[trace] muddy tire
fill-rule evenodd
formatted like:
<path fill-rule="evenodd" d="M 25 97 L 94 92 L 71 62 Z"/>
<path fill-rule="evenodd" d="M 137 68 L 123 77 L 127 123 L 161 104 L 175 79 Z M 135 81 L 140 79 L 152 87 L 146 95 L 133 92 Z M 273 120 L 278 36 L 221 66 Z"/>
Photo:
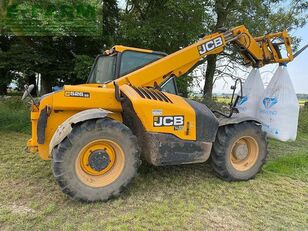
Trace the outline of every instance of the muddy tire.
<path fill-rule="evenodd" d="M 219 128 L 216 139 L 214 143 L 211 155 L 211 165 L 218 176 L 224 180 L 229 181 L 235 181 L 248 180 L 255 177 L 262 167 L 265 162 L 268 153 L 267 148 L 267 141 L 266 134 L 261 129 L 261 127 L 254 122 L 243 122 L 243 123 L 231 125 L 227 125 Z"/>
<path fill-rule="evenodd" d="M 137 174 L 137 170 L 140 164 L 139 149 L 136 138 L 128 127 L 121 123 L 105 117 L 104 119 L 90 120 L 74 126 L 72 132 L 58 145 L 52 151 L 53 157 L 52 162 L 53 174 L 62 191 L 74 199 L 88 202 L 101 201 L 106 201 L 112 197 L 118 196 L 123 189 L 128 185 Z"/>

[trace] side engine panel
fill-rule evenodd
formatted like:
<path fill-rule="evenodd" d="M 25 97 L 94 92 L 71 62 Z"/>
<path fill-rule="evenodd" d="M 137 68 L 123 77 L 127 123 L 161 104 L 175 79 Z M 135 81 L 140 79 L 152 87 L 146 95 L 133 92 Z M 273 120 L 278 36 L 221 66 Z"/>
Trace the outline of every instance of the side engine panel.
<path fill-rule="evenodd" d="M 194 110 L 182 97 L 170 94 L 163 93 L 157 90 L 144 88 L 135 88 L 125 85 L 120 88 L 122 93 L 128 98 L 134 111 L 140 120 L 146 132 L 152 132 L 172 134 L 181 139 L 186 140 L 196 140 L 196 118 Z M 125 108 L 123 108 L 124 113 L 125 115 Z"/>
<path fill-rule="evenodd" d="M 137 136 L 145 158 L 148 162 L 156 166 L 163 165 L 183 164 L 192 163 L 203 162 L 207 160 L 210 154 L 212 143 L 215 139 L 216 134 L 218 127 L 218 122 L 216 118 L 206 106 L 193 101 L 192 102 L 179 96 L 161 92 L 155 89 L 141 88 L 136 88 L 125 85 L 120 88 L 124 98 L 122 103 L 124 123 L 133 130 Z M 209 131 L 202 131 L 205 129 Z"/>

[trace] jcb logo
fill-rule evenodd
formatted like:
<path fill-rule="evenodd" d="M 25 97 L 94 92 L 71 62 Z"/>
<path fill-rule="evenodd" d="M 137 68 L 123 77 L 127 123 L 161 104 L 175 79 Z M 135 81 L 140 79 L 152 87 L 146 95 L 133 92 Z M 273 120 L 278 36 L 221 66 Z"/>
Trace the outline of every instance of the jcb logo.
<path fill-rule="evenodd" d="M 153 119 L 154 123 L 154 127 L 171 126 L 180 126 L 184 125 L 184 116 L 154 116 Z"/>
<path fill-rule="evenodd" d="M 200 55 L 202 55 L 209 51 L 213 50 L 214 49 L 223 45 L 222 37 L 218 37 L 216 38 L 198 46 L 198 50 Z"/>

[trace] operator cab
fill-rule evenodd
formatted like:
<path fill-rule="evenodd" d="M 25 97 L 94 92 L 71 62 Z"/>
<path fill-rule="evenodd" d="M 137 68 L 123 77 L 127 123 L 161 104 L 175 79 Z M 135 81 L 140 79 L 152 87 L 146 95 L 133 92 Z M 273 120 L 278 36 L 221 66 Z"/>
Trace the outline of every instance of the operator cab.
<path fill-rule="evenodd" d="M 128 74 L 141 68 L 162 58 L 166 56 L 166 53 L 149 50 L 140 49 L 128 47 L 120 46 L 116 46 L 109 50 L 105 51 L 103 55 L 100 55 L 96 58 L 88 79 L 87 83 L 108 83 L 112 81 Z M 175 78 L 171 78 L 160 86 L 162 91 L 167 92 L 173 94 L 178 94 Z"/>

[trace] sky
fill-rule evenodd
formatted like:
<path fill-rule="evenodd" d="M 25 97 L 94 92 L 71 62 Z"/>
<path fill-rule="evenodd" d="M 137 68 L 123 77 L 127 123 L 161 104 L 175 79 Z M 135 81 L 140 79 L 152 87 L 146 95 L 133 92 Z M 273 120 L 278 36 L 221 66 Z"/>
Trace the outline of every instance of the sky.
<path fill-rule="evenodd" d="M 289 73 L 291 78 L 294 85 L 295 91 L 298 93 L 308 93 L 308 48 L 300 54 L 293 62 L 289 63 L 288 68 Z M 307 44 L 308 44 L 308 26 L 306 23 L 306 26 L 300 29 L 299 29 L 293 34 L 302 38 L 301 45 L 300 47 L 302 47 Z"/>

